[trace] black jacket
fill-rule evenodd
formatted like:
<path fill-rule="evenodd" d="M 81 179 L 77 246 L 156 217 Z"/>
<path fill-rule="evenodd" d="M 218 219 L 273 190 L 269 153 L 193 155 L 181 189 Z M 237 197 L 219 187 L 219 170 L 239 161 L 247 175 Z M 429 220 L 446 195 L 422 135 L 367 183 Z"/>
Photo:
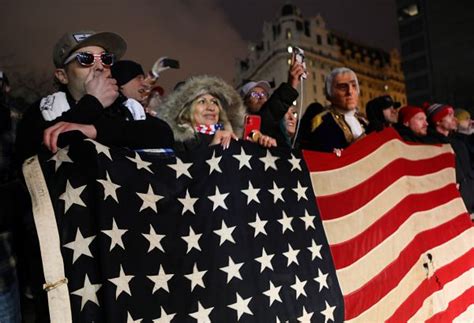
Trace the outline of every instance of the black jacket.
<path fill-rule="evenodd" d="M 18 126 L 16 144 L 16 158 L 19 163 L 38 152 L 42 144 L 43 133 L 45 129 L 61 121 L 94 125 L 97 131 L 97 141 L 106 145 L 126 147 L 133 149 L 144 148 L 172 148 L 174 143 L 172 130 L 164 121 L 147 115 L 146 120 L 135 121 L 126 107 L 122 105 L 123 98 L 120 98 L 109 107 L 104 109 L 102 105 L 94 96 L 86 95 L 76 103 L 70 94 L 66 92 L 66 98 L 71 108 L 53 121 L 46 121 L 43 117 L 39 107 L 40 101 L 33 104 L 25 113 Z"/>
<path fill-rule="evenodd" d="M 280 123 L 288 109 L 298 97 L 298 92 L 287 83 L 282 83 L 272 94 L 266 102 L 262 106 L 258 113 L 261 118 L 261 132 L 276 139 L 277 145 L 283 147 L 288 146 L 288 142 L 286 137 L 281 128 Z"/>
<path fill-rule="evenodd" d="M 319 103 L 313 103 L 307 109 L 302 119 L 299 140 L 301 149 L 305 149 L 326 152 L 333 152 L 334 149 L 344 149 L 357 140 L 353 138 L 352 132 L 344 119 L 344 115 L 341 114 L 332 109 L 324 109 Z M 366 126 L 366 122 L 361 118 L 356 115 L 363 128 Z"/>

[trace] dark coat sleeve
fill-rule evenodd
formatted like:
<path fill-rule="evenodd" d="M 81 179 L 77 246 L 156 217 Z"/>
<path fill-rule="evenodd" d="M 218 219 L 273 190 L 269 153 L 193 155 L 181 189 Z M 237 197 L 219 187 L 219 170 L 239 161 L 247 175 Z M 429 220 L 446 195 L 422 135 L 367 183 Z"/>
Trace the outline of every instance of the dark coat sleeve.
<path fill-rule="evenodd" d="M 298 92 L 287 83 L 282 83 L 273 93 L 268 100 L 261 108 L 259 114 L 261 117 L 261 132 L 272 137 L 276 138 L 278 142 L 282 141 L 286 141 L 281 131 L 280 124 L 281 119 L 283 118 L 288 109 L 298 97 Z"/>
<path fill-rule="evenodd" d="M 172 148 L 174 144 L 173 132 L 167 123 L 160 119 L 147 115 L 146 120 L 132 121 L 128 121 L 120 117 L 107 114 L 104 114 L 93 123 L 97 131 L 97 141 L 107 145 L 126 147 L 133 149 L 166 148 Z"/>

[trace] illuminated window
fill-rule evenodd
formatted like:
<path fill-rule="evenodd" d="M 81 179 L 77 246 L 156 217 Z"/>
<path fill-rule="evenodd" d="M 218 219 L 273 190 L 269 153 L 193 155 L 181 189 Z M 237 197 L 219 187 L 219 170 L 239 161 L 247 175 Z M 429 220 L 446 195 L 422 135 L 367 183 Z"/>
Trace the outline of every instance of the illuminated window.
<path fill-rule="evenodd" d="M 290 29 L 287 29 L 286 32 L 286 39 L 291 39 L 292 38 L 292 34 Z"/>

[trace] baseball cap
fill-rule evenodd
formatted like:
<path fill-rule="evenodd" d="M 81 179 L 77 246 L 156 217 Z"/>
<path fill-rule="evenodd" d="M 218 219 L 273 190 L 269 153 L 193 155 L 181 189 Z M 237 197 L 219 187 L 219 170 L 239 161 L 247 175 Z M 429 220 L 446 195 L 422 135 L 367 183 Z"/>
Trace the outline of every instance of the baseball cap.
<path fill-rule="evenodd" d="M 243 85 L 240 91 L 241 97 L 245 98 L 252 89 L 258 86 L 259 87 L 263 88 L 269 95 L 271 91 L 271 87 L 269 83 L 269 82 L 263 80 L 255 82 L 254 80 Z"/>
<path fill-rule="evenodd" d="M 369 101 L 366 106 L 366 111 L 371 110 L 376 110 L 380 109 L 383 110 L 391 107 L 398 108 L 401 106 L 401 102 L 393 101 L 392 97 L 388 95 L 384 95 L 375 98 Z"/>
<path fill-rule="evenodd" d="M 69 32 L 64 34 L 55 45 L 53 51 L 53 59 L 54 65 L 58 68 L 63 67 L 65 59 L 72 53 L 78 49 L 88 46 L 99 46 L 103 48 L 107 51 L 114 54 L 118 60 L 121 58 L 127 49 L 127 44 L 123 38 L 117 34 L 109 32 L 103 32 L 97 33 L 93 31 L 78 31 L 76 32 Z"/>

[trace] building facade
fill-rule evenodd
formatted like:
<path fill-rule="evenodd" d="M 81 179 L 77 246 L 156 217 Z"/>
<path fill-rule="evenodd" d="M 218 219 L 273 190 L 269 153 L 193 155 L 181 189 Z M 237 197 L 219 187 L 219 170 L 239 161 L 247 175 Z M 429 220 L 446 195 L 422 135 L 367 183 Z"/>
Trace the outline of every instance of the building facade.
<path fill-rule="evenodd" d="M 471 88 L 474 81 L 474 20 L 472 16 L 474 12 L 474 2 L 468 1 L 458 1 L 438 0 L 434 1 L 422 0 L 397 0 L 397 13 L 401 46 L 402 66 L 406 79 L 407 93 L 409 101 L 415 104 L 419 104 L 425 101 L 449 103 L 455 106 L 474 110 L 474 92 Z"/>
<path fill-rule="evenodd" d="M 348 67 L 355 71 L 360 82 L 360 111 L 364 113 L 366 103 L 373 98 L 385 94 L 389 94 L 397 101 L 406 104 L 405 84 L 398 51 L 394 49 L 389 53 L 379 49 L 363 45 L 349 39 L 328 29 L 324 20 L 320 15 L 306 20 L 296 6 L 288 4 L 282 7 L 281 12 L 275 21 L 264 23 L 262 41 L 249 45 L 249 55 L 244 59 L 238 62 L 235 84 L 237 88 L 250 80 L 268 80 L 277 86 L 282 82 L 286 82 L 291 56 L 287 47 L 296 46 L 304 49 L 308 77 L 303 83 L 303 87 L 300 96 L 303 108 L 316 101 L 323 104 L 328 104 L 324 92 L 324 80 L 326 76 L 332 69 L 343 66 Z"/>

